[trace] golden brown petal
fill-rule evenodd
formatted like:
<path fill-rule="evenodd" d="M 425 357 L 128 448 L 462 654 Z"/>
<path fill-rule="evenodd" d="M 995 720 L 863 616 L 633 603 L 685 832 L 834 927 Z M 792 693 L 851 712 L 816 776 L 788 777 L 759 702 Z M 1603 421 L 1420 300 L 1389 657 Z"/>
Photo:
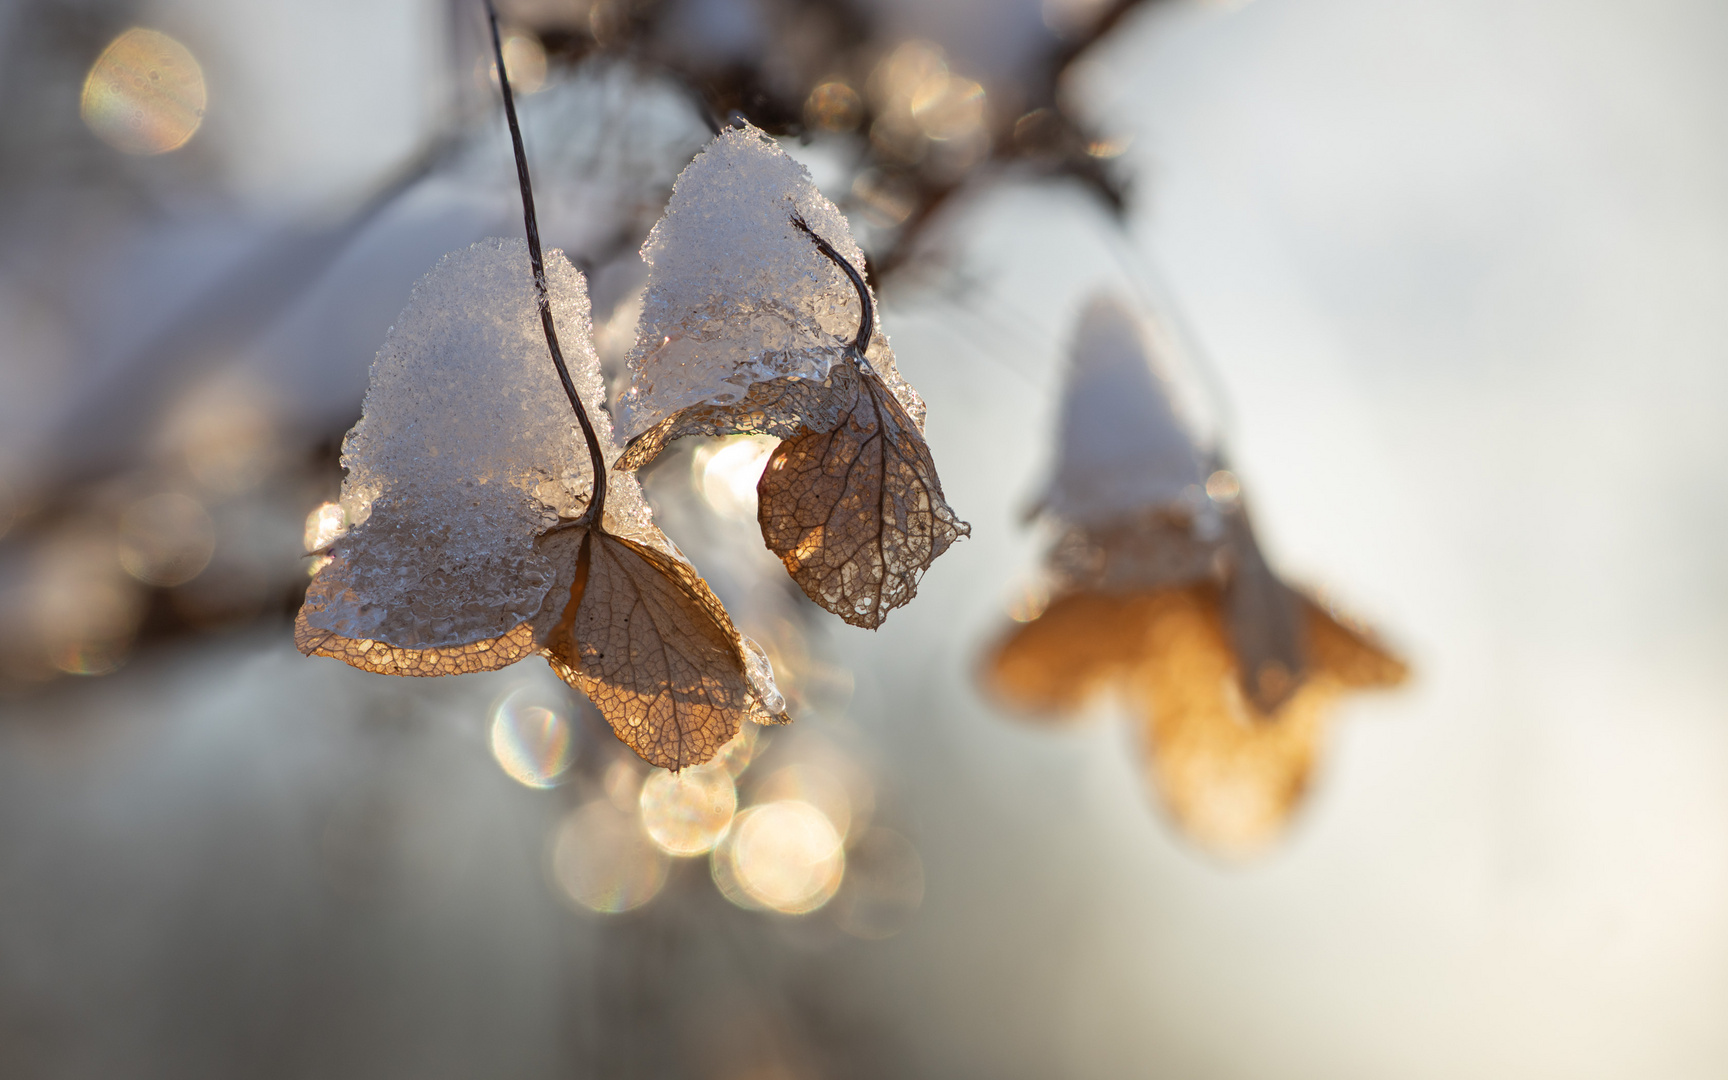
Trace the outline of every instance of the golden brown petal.
<path fill-rule="evenodd" d="M 1055 600 L 1039 617 L 1013 629 L 987 657 L 985 675 L 988 687 L 1007 704 L 1058 720 L 1071 718 L 1091 697 L 1136 664 L 1146 650 L 1146 632 L 1153 599 L 1145 594 L 1123 595 L 1079 591 Z"/>
<path fill-rule="evenodd" d="M 782 442 L 770 457 L 758 486 L 759 518 L 766 545 L 781 557 L 791 576 L 812 600 L 855 626 L 880 627 L 890 609 L 906 604 L 915 595 L 919 577 L 955 540 L 971 532 L 946 503 L 928 446 L 903 407 L 873 371 L 859 370 L 859 389 L 843 419 L 831 431 L 806 433 Z"/>
<path fill-rule="evenodd" d="M 1353 629 L 1336 619 L 1321 606 L 1304 597 L 1302 601 L 1306 624 L 1311 668 L 1334 678 L 1345 686 L 1355 688 L 1389 688 L 1401 684 L 1409 676 L 1408 666 L 1364 631 Z"/>
<path fill-rule="evenodd" d="M 347 637 L 308 625 L 304 607 L 295 621 L 295 642 L 300 651 L 307 656 L 328 656 L 370 672 L 403 676 L 429 677 L 497 670 L 538 653 L 563 612 L 560 597 L 568 593 L 580 540 L 580 530 L 559 530 L 540 537 L 535 544 L 552 563 L 556 575 L 539 612 L 500 636 L 457 645 L 435 648 L 405 648 L 374 640 Z"/>
<path fill-rule="evenodd" d="M 1241 856 L 1258 852 L 1279 837 L 1306 790 L 1326 728 L 1327 712 L 1344 685 L 1325 671 L 1314 671 L 1271 715 L 1262 715 L 1243 697 L 1216 590 L 1208 585 L 1155 592 L 1148 612 L 1147 653 L 1130 677 L 1130 691 L 1141 703 L 1146 770 L 1173 817 L 1194 840 L 1218 854 Z"/>
<path fill-rule="evenodd" d="M 533 622 L 523 622 L 501 637 L 470 643 L 455 647 L 421 649 L 401 648 L 377 641 L 344 637 L 334 632 L 309 627 L 303 612 L 295 621 L 295 644 L 304 655 L 333 657 L 360 669 L 383 674 L 427 677 L 497 670 L 537 652 Z"/>
<path fill-rule="evenodd" d="M 563 615 L 546 639 L 545 651 L 555 671 L 593 701 L 621 739 L 650 764 L 676 770 L 708 761 L 739 729 L 741 720 L 750 714 L 753 700 L 736 631 L 718 599 L 690 566 L 651 548 L 598 530 L 569 529 L 581 539 Z"/>
<path fill-rule="evenodd" d="M 741 401 L 729 404 L 700 404 L 678 411 L 632 439 L 613 468 L 628 471 L 646 466 L 671 442 L 686 435 L 765 434 L 787 439 L 812 431 L 829 432 L 843 419 L 857 393 L 857 368 L 850 362 L 835 363 L 824 381 L 790 376 L 752 384 Z"/>

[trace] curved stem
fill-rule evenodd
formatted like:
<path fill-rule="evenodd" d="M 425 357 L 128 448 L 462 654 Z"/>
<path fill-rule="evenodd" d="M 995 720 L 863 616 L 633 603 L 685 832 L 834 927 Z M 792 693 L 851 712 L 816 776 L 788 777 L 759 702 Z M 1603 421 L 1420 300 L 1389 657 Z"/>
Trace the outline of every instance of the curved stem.
<path fill-rule="evenodd" d="M 496 67 L 513 148 L 523 208 L 526 236 L 542 325 L 553 363 L 578 420 L 589 450 L 593 474 L 593 494 L 581 520 L 595 526 L 602 525 L 607 486 L 605 459 L 597 434 L 573 383 L 559 345 L 553 320 L 529 172 L 512 90 L 506 69 L 494 0 L 484 0 L 491 36 Z"/>
<path fill-rule="evenodd" d="M 874 329 L 874 315 L 873 304 L 866 284 L 861 274 L 827 241 L 813 230 L 801 215 L 794 213 L 791 217 L 792 224 L 809 236 L 820 251 L 843 270 L 855 287 L 861 304 L 861 320 L 859 329 L 851 346 L 860 361 L 864 360 Z"/>

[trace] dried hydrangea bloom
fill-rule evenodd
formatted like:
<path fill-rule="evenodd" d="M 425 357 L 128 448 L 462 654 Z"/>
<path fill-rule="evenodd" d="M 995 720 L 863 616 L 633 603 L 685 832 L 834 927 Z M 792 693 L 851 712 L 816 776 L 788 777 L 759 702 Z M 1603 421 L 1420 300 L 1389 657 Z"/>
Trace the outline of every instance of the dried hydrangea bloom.
<path fill-rule="evenodd" d="M 1140 715 L 1145 773 L 1174 819 L 1197 843 L 1219 854 L 1242 856 L 1261 850 L 1281 834 L 1304 794 L 1323 743 L 1331 707 L 1345 690 L 1392 687 L 1407 677 L 1405 665 L 1365 633 L 1348 628 L 1312 601 L 1297 597 L 1307 645 L 1306 677 L 1270 711 L 1262 711 L 1241 692 L 1238 653 L 1227 633 L 1224 605 L 1217 586 L 1204 583 L 1120 593 L 1078 591 L 1055 599 L 1043 614 L 1007 636 L 988 658 L 984 678 L 999 698 L 1056 722 L 1071 722 L 1099 693 L 1121 692 Z"/>
<path fill-rule="evenodd" d="M 629 357 L 631 384 L 619 403 L 620 432 L 634 443 L 623 467 L 639 467 L 679 434 L 759 433 L 789 436 L 806 427 L 826 431 L 838 419 L 822 390 L 834 365 L 843 361 L 862 314 L 852 286 L 792 223 L 800 217 L 855 267 L 864 263 L 844 215 L 816 189 L 807 171 L 758 128 L 747 125 L 722 132 L 680 173 L 666 211 L 641 248 L 650 273 L 636 344 Z M 899 376 L 887 338 L 874 333 L 866 353 L 869 363 L 921 429 L 925 408 L 914 390 Z"/>
<path fill-rule="evenodd" d="M 1046 563 L 1058 590 L 1133 591 L 1203 582 L 1222 584 L 1230 632 L 1243 673 L 1243 689 L 1263 714 L 1273 712 L 1304 678 L 1304 629 L 1295 595 L 1270 570 L 1258 546 L 1240 490 L 1230 473 L 1214 469 L 1215 455 L 1200 449 L 1135 315 L 1121 302 L 1107 296 L 1094 299 L 1080 317 L 1061 413 L 1056 469 L 1040 508 L 1063 527 Z"/>
<path fill-rule="evenodd" d="M 329 562 L 314 577 L 295 627 L 301 651 L 335 657 L 363 669 L 401 675 L 441 675 L 493 669 L 545 651 L 562 673 L 581 673 L 580 688 L 616 704 L 607 717 L 654 750 L 650 760 L 676 768 L 695 763 L 707 740 L 736 733 L 739 718 L 782 719 L 784 707 L 759 649 L 738 633 L 697 573 L 652 522 L 634 476 L 609 476 L 603 528 L 569 527 L 586 509 L 594 485 L 590 458 L 546 350 L 524 241 L 488 240 L 447 256 L 418 284 L 374 363 L 362 419 L 345 440 L 342 506 L 352 526 L 328 547 Z M 727 643 L 720 662 L 708 650 L 697 674 L 647 663 L 631 668 L 584 666 L 558 637 L 559 626 L 579 617 L 602 633 L 608 620 L 577 609 L 581 583 L 631 578 L 640 561 L 656 567 L 694 599 L 647 613 L 618 599 L 608 615 L 637 622 L 633 647 L 676 651 L 684 634 Z M 547 262 L 549 298 L 577 387 L 605 451 L 617 452 L 588 328 L 588 302 L 582 277 L 558 251 Z M 634 552 L 628 559 L 604 558 L 593 575 L 583 557 L 593 547 Z M 668 739 L 662 725 L 669 714 L 682 730 Z M 657 701 L 658 712 L 635 707 L 644 695 Z"/>
<path fill-rule="evenodd" d="M 1056 597 L 1041 614 L 1009 633 L 986 658 L 984 679 L 996 697 L 1037 719 L 1062 724 L 1076 720 L 1091 699 L 1109 690 L 1140 660 L 1145 651 L 1148 593 L 1117 593 L 1083 590 Z"/>
<path fill-rule="evenodd" d="M 948 505 L 922 432 L 923 403 L 898 374 L 886 339 L 875 327 L 874 298 L 856 267 L 863 261 L 843 216 L 813 186 L 806 171 L 755 128 L 725 131 L 682 173 L 668 210 L 642 251 L 652 266 L 638 343 L 631 359 L 632 385 L 620 404 L 629 446 L 618 467 L 631 470 L 649 462 L 671 440 L 689 434 L 767 433 L 784 439 L 768 461 L 757 490 L 764 541 L 810 598 L 854 625 L 873 628 L 915 595 L 921 573 L 969 528 Z"/>
<path fill-rule="evenodd" d="M 1363 632 L 1352 631 L 1276 577 L 1255 540 L 1239 487 L 1228 473 L 1206 474 L 1203 457 L 1170 402 L 1168 385 L 1156 375 L 1124 308 L 1095 302 L 1083 318 L 1064 406 L 1055 482 L 1042 508 L 1063 527 L 1046 563 L 1055 595 L 1041 614 L 1004 636 L 986 660 L 983 678 L 997 696 L 1023 710 L 1070 718 L 1100 692 L 1124 692 L 1143 715 L 1148 775 L 1176 820 L 1198 841 L 1218 852 L 1240 854 L 1258 849 L 1280 833 L 1304 791 L 1322 741 L 1328 708 L 1345 688 L 1396 685 L 1406 674 L 1403 664 Z"/>
<path fill-rule="evenodd" d="M 889 611 L 912 600 L 924 569 L 971 528 L 947 506 L 930 450 L 900 404 L 867 368 L 857 372 L 852 399 L 840 421 L 829 431 L 809 431 L 781 442 L 770 455 L 758 484 L 758 515 L 765 544 L 781 558 L 791 577 L 812 600 L 854 625 L 873 629 L 882 624 Z"/>
<path fill-rule="evenodd" d="M 1227 637 L 1216 592 L 1204 585 L 1158 591 L 1147 597 L 1143 608 L 1145 656 L 1128 674 L 1126 689 L 1141 711 L 1144 768 L 1169 811 L 1188 834 L 1212 852 L 1238 857 L 1256 854 L 1282 835 L 1308 788 L 1325 737 L 1332 705 L 1345 690 L 1395 686 L 1406 676 L 1405 666 L 1373 642 L 1343 627 L 1317 606 L 1304 600 L 1299 611 L 1313 642 L 1311 672 L 1269 717 L 1261 714 L 1235 690 L 1240 681 L 1235 650 Z"/>

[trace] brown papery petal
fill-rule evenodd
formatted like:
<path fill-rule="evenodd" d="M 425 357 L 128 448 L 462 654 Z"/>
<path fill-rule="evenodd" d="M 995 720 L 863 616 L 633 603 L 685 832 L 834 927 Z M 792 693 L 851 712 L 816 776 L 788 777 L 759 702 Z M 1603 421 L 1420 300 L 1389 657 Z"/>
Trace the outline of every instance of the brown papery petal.
<path fill-rule="evenodd" d="M 877 628 L 890 610 L 912 600 L 922 572 L 957 539 L 971 532 L 946 503 L 928 446 L 903 407 L 872 370 L 859 371 L 859 389 L 845 418 L 829 432 L 810 432 L 782 442 L 771 455 L 758 486 L 759 520 L 766 545 L 781 557 L 790 575 L 812 600 L 855 626 Z"/>
<path fill-rule="evenodd" d="M 1303 597 L 1302 603 L 1307 629 L 1309 663 L 1311 668 L 1335 678 L 1343 685 L 1354 688 L 1390 688 L 1403 683 L 1409 675 L 1408 665 L 1365 632 L 1346 626 L 1313 601 Z"/>
<path fill-rule="evenodd" d="M 556 573 L 542 606 L 532 617 L 499 636 L 456 645 L 431 648 L 397 647 L 382 641 L 348 637 L 309 625 L 304 607 L 295 621 L 295 642 L 301 652 L 309 656 L 328 656 L 370 672 L 403 676 L 428 677 L 498 670 L 540 652 L 564 611 L 560 597 L 567 595 L 574 574 L 581 530 L 558 530 L 536 539 L 535 546 L 550 559 Z"/>
<path fill-rule="evenodd" d="M 620 738 L 650 764 L 676 770 L 708 761 L 734 735 L 751 709 L 752 696 L 734 628 L 719 601 L 693 569 L 664 553 L 599 530 L 570 530 L 580 538 L 575 574 L 562 617 L 548 636 L 544 650 L 557 674 L 592 700 Z"/>
<path fill-rule="evenodd" d="M 1325 732 L 1329 708 L 1345 685 L 1325 670 L 1315 670 L 1271 715 L 1261 715 L 1243 698 L 1215 587 L 1196 586 L 1154 592 L 1148 616 L 1147 653 L 1130 677 L 1130 691 L 1141 703 L 1145 765 L 1168 810 L 1196 842 L 1220 855 L 1245 856 L 1260 851 L 1279 837 L 1305 792 Z"/>
<path fill-rule="evenodd" d="M 508 666 L 538 651 L 532 622 L 524 622 L 500 637 L 451 647 L 419 649 L 395 647 L 379 641 L 344 637 L 334 632 L 309 627 L 303 612 L 295 621 L 295 644 L 304 655 L 332 657 L 367 671 L 389 675 L 428 677 L 489 671 Z"/>
<path fill-rule="evenodd" d="M 1040 616 L 1010 631 L 986 659 L 985 678 L 990 690 L 1007 704 L 1052 719 L 1067 719 L 1141 658 L 1146 648 L 1146 632 L 1153 599 L 1147 594 L 1127 595 L 1080 592 L 1056 599 Z"/>

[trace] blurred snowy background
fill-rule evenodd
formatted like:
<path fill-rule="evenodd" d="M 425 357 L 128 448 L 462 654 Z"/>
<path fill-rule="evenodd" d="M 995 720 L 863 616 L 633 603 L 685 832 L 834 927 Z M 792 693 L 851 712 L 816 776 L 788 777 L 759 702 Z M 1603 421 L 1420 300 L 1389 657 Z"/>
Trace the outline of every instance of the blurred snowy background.
<path fill-rule="evenodd" d="M 801 797 L 848 841 L 846 866 L 776 893 L 735 839 L 715 857 L 672 858 L 634 833 L 644 777 L 536 660 L 488 676 L 394 681 L 295 653 L 288 622 L 306 578 L 305 517 L 336 492 L 338 439 L 357 416 L 369 361 L 413 283 L 443 252 L 521 227 L 474 4 L 415 1 L 0 2 L 0 701 L 0 1073 L 22 1077 L 669 1076 L 1716 1077 L 1728 1060 L 1728 592 L 1728 337 L 1728 8 L 1705 2 L 921 0 L 503 0 L 547 238 L 591 274 L 600 351 L 615 365 L 629 346 L 643 272 L 634 253 L 680 168 L 733 108 L 777 131 L 854 221 L 883 291 L 883 326 L 929 407 L 928 435 L 953 505 L 975 528 L 876 635 L 848 628 L 795 599 L 754 531 L 749 440 L 679 449 L 647 478 L 664 525 L 777 660 L 801 717 L 735 764 L 740 807 Z M 1050 734 L 1004 718 L 974 689 L 977 658 L 1033 575 L 1045 538 L 1019 521 L 1048 472 L 1055 394 L 1079 305 L 1102 285 L 1185 328 L 1276 564 L 1384 628 L 1416 665 L 1411 689 L 1347 702 L 1321 782 L 1287 844 L 1256 863 L 1224 866 L 1183 843 L 1148 802 L 1120 723 Z M 173 85 L 121 94 L 141 72 Z"/>

